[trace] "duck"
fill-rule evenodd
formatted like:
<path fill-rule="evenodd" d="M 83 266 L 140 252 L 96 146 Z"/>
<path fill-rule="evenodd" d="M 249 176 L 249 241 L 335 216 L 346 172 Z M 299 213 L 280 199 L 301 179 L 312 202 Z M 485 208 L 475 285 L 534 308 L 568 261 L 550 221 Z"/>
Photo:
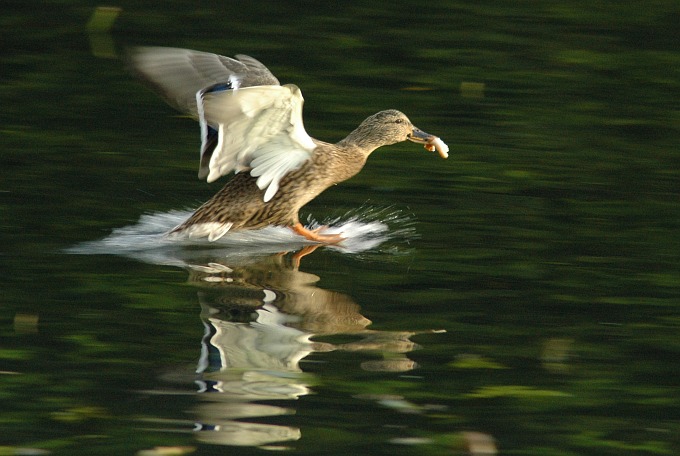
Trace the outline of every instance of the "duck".
<path fill-rule="evenodd" d="M 320 244 L 339 244 L 344 238 L 342 234 L 328 234 L 323 232 L 326 228 L 309 229 L 299 221 L 299 210 L 325 190 L 352 177 L 361 171 L 371 153 L 381 147 L 407 141 L 421 144 L 429 151 L 437 151 L 442 158 L 448 158 L 448 147 L 440 138 L 416 128 L 406 115 L 395 109 L 384 110 L 368 117 L 343 139 L 334 144 L 312 138 L 305 130 L 302 117 L 303 97 L 300 89 L 294 84 L 282 85 L 266 66 L 254 58 L 246 55 L 237 55 L 233 58 L 211 53 L 186 49 L 162 47 L 134 47 L 129 52 L 130 69 L 172 106 L 198 119 L 201 135 L 200 159 L 198 177 L 210 183 L 228 174 L 234 174 L 217 193 L 167 234 L 216 241 L 232 231 L 257 229 L 272 225 L 287 227 L 307 240 Z"/>

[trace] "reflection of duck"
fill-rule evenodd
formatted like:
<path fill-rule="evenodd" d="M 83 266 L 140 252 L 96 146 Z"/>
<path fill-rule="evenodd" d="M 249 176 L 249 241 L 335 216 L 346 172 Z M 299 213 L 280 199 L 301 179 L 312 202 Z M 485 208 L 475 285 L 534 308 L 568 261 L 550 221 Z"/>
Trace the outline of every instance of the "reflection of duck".
<path fill-rule="evenodd" d="M 262 446 L 277 442 L 295 441 L 301 437 L 301 430 L 283 423 L 273 424 L 266 421 L 266 417 L 295 413 L 282 401 L 294 401 L 310 393 L 310 383 L 314 382 L 314 375 L 304 372 L 300 365 L 307 356 L 315 352 L 346 351 L 366 354 L 369 360 L 360 364 L 361 368 L 371 371 L 406 372 L 416 367 L 405 355 L 418 347 L 408 339 L 415 333 L 405 332 L 371 331 L 366 328 L 371 322 L 360 313 L 360 307 L 347 295 L 318 287 L 319 276 L 299 270 L 287 254 L 264 257 L 232 257 L 228 262 L 211 258 L 209 262 L 190 266 L 190 281 L 200 286 L 201 316 L 206 329 L 198 371 L 201 396 L 194 410 L 198 440 L 212 444 Z M 356 337 L 356 341 L 339 343 L 317 341 L 312 338 L 339 335 Z M 373 359 L 376 355 L 385 359 Z M 257 416 L 257 422 L 249 421 Z"/>
<path fill-rule="evenodd" d="M 214 261 L 206 265 L 190 265 L 190 281 L 209 288 L 219 294 L 212 297 L 213 301 L 211 307 L 219 309 L 219 314 L 213 316 L 223 320 L 243 322 L 250 322 L 255 316 L 254 311 L 265 303 L 269 303 L 285 314 L 295 316 L 285 322 L 286 326 L 297 328 L 308 334 L 326 335 L 339 333 L 348 334 L 363 333 L 372 322 L 361 314 L 359 306 L 348 295 L 318 287 L 317 282 L 321 279 L 317 275 L 302 271 L 297 267 L 296 254 L 290 256 L 286 255 L 273 255 L 256 258 L 234 258 L 227 265 Z M 211 299 L 203 292 L 204 299 Z"/>
<path fill-rule="evenodd" d="M 305 131 L 302 119 L 303 97 L 295 85 L 281 85 L 266 67 L 251 57 L 240 55 L 236 59 L 190 50 L 152 47 L 136 49 L 131 58 L 134 69 L 154 86 L 171 104 L 198 117 L 202 134 L 201 162 L 199 176 L 211 182 L 233 171 L 237 173 L 218 193 L 171 232 L 216 240 L 229 231 L 258 228 L 270 225 L 288 226 L 307 239 L 325 243 L 336 243 L 344 239 L 338 234 L 320 234 L 321 229 L 309 230 L 300 223 L 298 216 L 299 209 L 330 186 L 348 179 L 360 171 L 371 153 L 379 147 L 407 140 L 423 144 L 429 150 L 437 149 L 444 158 L 449 148 L 438 138 L 417 129 L 403 113 L 395 110 L 382 111 L 369 117 L 344 139 L 334 145 L 311 138 Z"/>

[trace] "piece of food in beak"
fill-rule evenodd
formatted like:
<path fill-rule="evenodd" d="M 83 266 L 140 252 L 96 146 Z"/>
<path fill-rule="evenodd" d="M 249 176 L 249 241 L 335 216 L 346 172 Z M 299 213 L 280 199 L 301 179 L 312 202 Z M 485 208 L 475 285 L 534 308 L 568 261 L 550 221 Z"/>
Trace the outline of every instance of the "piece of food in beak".
<path fill-rule="evenodd" d="M 426 144 L 426 148 L 430 151 L 436 150 L 442 158 L 446 159 L 448 156 L 449 147 L 439 138 L 435 137 L 432 141 Z"/>
<path fill-rule="evenodd" d="M 424 145 L 425 149 L 431 152 L 437 151 L 441 157 L 445 159 L 448 158 L 448 154 L 449 148 L 441 139 L 437 137 L 433 137 L 433 139 L 429 142 Z"/>
<path fill-rule="evenodd" d="M 424 148 L 429 151 L 437 151 L 442 158 L 448 158 L 448 154 L 449 148 L 440 138 L 430 134 L 426 133 L 421 130 L 414 128 L 412 133 L 407 137 L 410 141 L 424 144 Z"/>

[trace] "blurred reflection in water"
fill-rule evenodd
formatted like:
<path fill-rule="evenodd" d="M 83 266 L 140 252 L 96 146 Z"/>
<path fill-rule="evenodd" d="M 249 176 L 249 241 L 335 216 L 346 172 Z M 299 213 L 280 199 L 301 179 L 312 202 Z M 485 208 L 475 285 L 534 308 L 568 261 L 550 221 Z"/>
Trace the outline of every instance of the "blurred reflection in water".
<path fill-rule="evenodd" d="M 302 371 L 298 363 L 312 352 L 345 351 L 369 351 L 387 354 L 385 361 L 367 361 L 360 366 L 365 370 L 398 372 L 412 370 L 416 364 L 404 355 L 417 347 L 409 338 L 413 333 L 366 330 L 371 321 L 360 314 L 360 308 L 349 296 L 317 287 L 319 277 L 299 270 L 293 256 L 273 255 L 256 258 L 242 258 L 232 261 L 213 262 L 189 266 L 190 280 L 202 287 L 198 294 L 205 331 L 198 369 L 200 398 L 194 412 L 197 423 L 198 439 L 206 443 L 257 446 L 300 439 L 302 431 L 295 427 L 262 423 L 261 418 L 295 413 L 292 409 L 266 403 L 269 401 L 292 401 L 309 393 L 313 378 Z M 333 334 L 356 335 L 356 341 L 339 344 L 316 342 L 311 338 Z M 259 416 L 258 423 L 246 421 Z"/>

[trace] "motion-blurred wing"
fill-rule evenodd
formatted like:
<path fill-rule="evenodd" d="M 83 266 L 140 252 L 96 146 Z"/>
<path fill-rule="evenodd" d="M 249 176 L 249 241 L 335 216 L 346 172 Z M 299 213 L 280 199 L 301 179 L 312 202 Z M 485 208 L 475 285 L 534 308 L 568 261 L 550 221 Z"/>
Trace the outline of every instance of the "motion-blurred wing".
<path fill-rule="evenodd" d="M 211 182 L 228 173 L 249 170 L 252 176 L 257 178 L 257 186 L 265 191 L 264 200 L 269 201 L 276 193 L 281 178 L 307 161 L 316 146 L 304 129 L 302 118 L 303 98 L 299 89 L 294 85 L 280 86 L 279 82 L 263 64 L 249 56 L 237 55 L 235 59 L 214 54 L 175 48 L 151 47 L 138 47 L 130 53 L 132 68 L 172 105 L 197 117 L 201 126 L 201 162 L 198 176 Z"/>
<path fill-rule="evenodd" d="M 196 95 L 198 91 L 217 84 L 222 84 L 232 89 L 261 85 L 279 85 L 279 81 L 262 63 L 251 57 L 237 54 L 236 59 L 215 54 L 176 48 L 154 47 L 138 47 L 132 49 L 129 55 L 130 64 L 133 70 L 166 100 L 170 104 L 177 109 L 197 115 Z"/>

